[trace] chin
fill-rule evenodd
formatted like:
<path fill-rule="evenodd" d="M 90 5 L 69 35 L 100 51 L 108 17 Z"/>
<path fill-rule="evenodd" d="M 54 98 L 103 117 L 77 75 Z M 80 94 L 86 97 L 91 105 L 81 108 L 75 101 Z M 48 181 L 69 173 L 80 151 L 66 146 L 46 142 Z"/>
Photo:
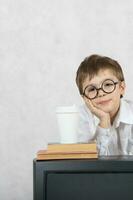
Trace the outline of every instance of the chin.
<path fill-rule="evenodd" d="M 98 108 L 107 113 L 113 112 L 111 111 L 113 110 L 112 106 L 108 106 L 110 105 L 106 106 L 100 105 L 102 106 L 98 105 L 97 108 Z"/>

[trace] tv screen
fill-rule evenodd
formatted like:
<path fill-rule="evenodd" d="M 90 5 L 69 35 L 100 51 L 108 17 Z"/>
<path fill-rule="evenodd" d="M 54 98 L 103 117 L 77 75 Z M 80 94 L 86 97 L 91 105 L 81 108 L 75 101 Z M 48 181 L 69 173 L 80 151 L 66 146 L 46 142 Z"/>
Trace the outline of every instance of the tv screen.
<path fill-rule="evenodd" d="M 46 194 L 46 199 L 49 200 L 55 200 L 53 199 L 60 200 L 101 200 L 105 199 L 110 200 L 133 200 L 133 173 L 98 173 L 94 172 L 96 173 L 50 173 L 47 175 Z"/>

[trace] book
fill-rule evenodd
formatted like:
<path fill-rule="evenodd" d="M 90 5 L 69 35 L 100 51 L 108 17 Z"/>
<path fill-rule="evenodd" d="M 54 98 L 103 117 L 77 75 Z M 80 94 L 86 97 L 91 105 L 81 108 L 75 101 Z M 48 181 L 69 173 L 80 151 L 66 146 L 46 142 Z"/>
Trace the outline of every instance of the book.
<path fill-rule="evenodd" d="M 52 154 L 67 153 L 67 154 L 70 153 L 93 153 L 97 152 L 97 150 L 96 143 L 94 142 L 90 142 L 92 143 L 82 143 L 66 144 L 48 144 L 48 145 L 47 149 L 41 150 L 37 152 L 40 154 Z"/>
<path fill-rule="evenodd" d="M 59 159 L 78 159 L 97 158 L 98 156 L 96 144 L 95 142 L 90 142 L 92 143 L 68 144 L 49 144 L 47 149 L 41 150 L 40 149 L 37 153 L 37 160 L 42 160 Z"/>
<path fill-rule="evenodd" d="M 93 159 L 98 158 L 98 154 L 96 153 L 90 153 L 86 154 L 88 153 L 84 154 L 79 153 L 77 154 L 52 154 L 48 155 L 48 154 L 43 155 L 41 154 L 42 155 L 37 155 L 37 160 L 54 160 L 69 159 Z"/>

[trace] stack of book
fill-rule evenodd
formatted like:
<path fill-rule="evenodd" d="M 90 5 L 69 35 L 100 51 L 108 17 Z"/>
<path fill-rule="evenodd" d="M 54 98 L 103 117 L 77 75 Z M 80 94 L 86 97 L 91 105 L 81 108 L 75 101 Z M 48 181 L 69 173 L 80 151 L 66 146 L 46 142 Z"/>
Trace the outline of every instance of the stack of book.
<path fill-rule="evenodd" d="M 37 160 L 53 160 L 70 159 L 93 159 L 98 158 L 98 154 L 96 144 L 95 142 L 90 142 L 92 143 L 68 144 L 49 144 L 47 150 L 39 150 L 37 153 Z"/>

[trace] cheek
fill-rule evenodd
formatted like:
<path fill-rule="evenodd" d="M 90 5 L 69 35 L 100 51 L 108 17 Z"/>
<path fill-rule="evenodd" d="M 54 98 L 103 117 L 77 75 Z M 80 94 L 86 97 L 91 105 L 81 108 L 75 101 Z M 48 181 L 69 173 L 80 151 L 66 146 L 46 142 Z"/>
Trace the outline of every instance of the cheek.
<path fill-rule="evenodd" d="M 120 98 L 121 94 L 120 90 L 116 90 L 113 94 L 112 97 L 113 101 L 117 101 L 116 102 L 120 101 Z"/>

